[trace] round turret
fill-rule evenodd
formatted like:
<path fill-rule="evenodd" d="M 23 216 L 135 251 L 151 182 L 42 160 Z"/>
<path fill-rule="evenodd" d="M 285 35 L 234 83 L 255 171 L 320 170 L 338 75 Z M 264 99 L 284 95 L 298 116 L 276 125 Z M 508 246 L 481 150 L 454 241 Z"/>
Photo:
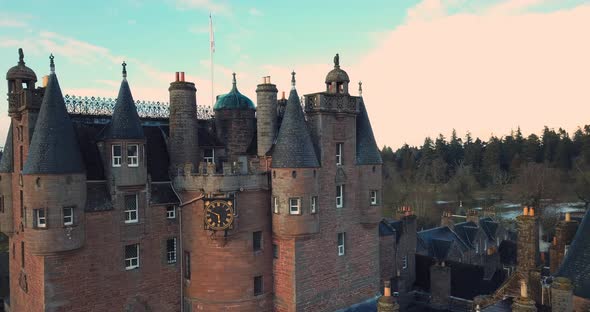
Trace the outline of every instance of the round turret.
<path fill-rule="evenodd" d="M 339 61 L 339 53 L 334 58 L 334 69 L 329 72 L 326 77 L 325 81 L 328 93 L 341 93 L 348 94 L 348 85 L 350 81 L 348 74 L 340 68 Z"/>
<path fill-rule="evenodd" d="M 169 144 L 171 173 L 176 176 L 181 169 L 189 173 L 197 170 L 200 157 L 199 153 L 197 115 L 196 111 L 197 105 L 195 84 L 190 82 L 186 82 L 182 79 L 171 83 L 169 88 L 170 100 L 170 133 Z"/>
<path fill-rule="evenodd" d="M 6 75 L 6 80 L 19 80 L 23 82 L 29 82 L 33 83 L 37 82 L 37 77 L 34 71 L 25 65 L 24 58 L 24 54 L 22 48 L 19 48 L 19 61 L 17 65 L 9 69 Z"/>

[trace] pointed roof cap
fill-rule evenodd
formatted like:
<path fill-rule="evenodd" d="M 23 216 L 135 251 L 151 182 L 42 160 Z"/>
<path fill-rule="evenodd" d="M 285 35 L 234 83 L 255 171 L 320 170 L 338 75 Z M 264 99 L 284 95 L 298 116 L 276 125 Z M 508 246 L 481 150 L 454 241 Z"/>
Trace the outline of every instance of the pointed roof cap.
<path fill-rule="evenodd" d="M 579 297 L 590 299 L 590 265 L 588 265 L 588 259 L 590 259 L 590 210 L 587 210 L 578 228 L 573 240 L 563 261 L 556 275 L 556 276 L 569 278 L 574 286 L 574 294 Z"/>
<path fill-rule="evenodd" d="M 16 66 L 9 69 L 6 75 L 6 80 L 14 80 L 18 79 L 22 81 L 26 81 L 37 82 L 37 78 L 35 72 L 31 69 L 25 65 L 24 58 L 24 54 L 22 48 L 18 48 L 19 56 L 19 61 Z"/>
<path fill-rule="evenodd" d="M 12 130 L 13 126 L 11 121 L 4 148 L 2 156 L 0 160 L 0 173 L 13 173 L 13 135 Z"/>
<path fill-rule="evenodd" d="M 380 152 L 377 146 L 363 98 L 360 97 L 359 113 L 356 118 L 356 145 L 357 143 L 356 152 L 357 164 L 362 165 L 382 164 L 383 163 Z"/>
<path fill-rule="evenodd" d="M 282 123 L 278 134 L 276 143 L 273 150 L 271 167 L 276 168 L 314 168 L 319 167 L 319 163 L 315 153 L 314 147 L 306 123 L 298 94 L 295 88 L 295 74 L 293 71 L 292 76 L 292 88 L 287 103 Z"/>
<path fill-rule="evenodd" d="M 239 92 L 237 88 L 236 75 L 237 74 L 233 73 L 232 86 L 231 92 L 219 96 L 214 106 L 215 111 L 219 110 L 228 109 L 248 109 L 255 110 L 255 106 L 253 102 L 247 97 Z"/>
<path fill-rule="evenodd" d="M 56 75 L 54 71 L 53 58 L 51 56 L 51 71 L 36 123 L 35 128 L 30 145 L 27 159 L 24 165 L 23 174 L 27 175 L 36 174 L 53 174 L 84 173 L 85 171 L 78 141 L 71 121 L 67 112 L 61 89 Z"/>
<path fill-rule="evenodd" d="M 123 61 L 122 66 L 122 73 L 123 79 L 121 83 L 117 99 L 111 121 L 105 128 L 102 135 L 102 139 L 143 139 L 145 138 L 142 125 L 135 105 L 127 79 L 127 72 L 126 68 L 127 64 Z"/>

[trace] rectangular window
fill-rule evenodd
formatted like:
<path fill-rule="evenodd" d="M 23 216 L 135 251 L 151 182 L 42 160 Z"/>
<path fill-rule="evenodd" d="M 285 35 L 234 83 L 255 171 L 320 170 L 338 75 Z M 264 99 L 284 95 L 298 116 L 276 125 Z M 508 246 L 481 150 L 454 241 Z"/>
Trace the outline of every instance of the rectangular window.
<path fill-rule="evenodd" d="M 125 248 L 125 266 L 126 270 L 131 270 L 139 267 L 139 244 L 134 244 L 130 245 L 126 245 Z"/>
<path fill-rule="evenodd" d="M 127 163 L 129 167 L 138 167 L 138 158 L 139 152 L 138 154 L 139 146 L 136 144 L 131 144 L 127 145 Z"/>
<path fill-rule="evenodd" d="M 377 205 L 378 203 L 378 191 L 376 190 L 371 190 L 370 193 L 370 204 L 373 205 Z"/>
<path fill-rule="evenodd" d="M 125 195 L 124 199 L 125 203 L 125 223 L 134 223 L 138 222 L 138 213 L 137 198 L 137 194 L 133 194 L 135 195 Z"/>
<path fill-rule="evenodd" d="M 167 240 L 166 250 L 167 254 L 167 263 L 169 264 L 176 263 L 177 259 L 177 255 L 176 250 L 177 250 L 176 243 L 176 238 L 172 238 Z"/>
<path fill-rule="evenodd" d="M 262 248 L 262 231 L 255 231 L 257 232 L 253 232 L 253 251 L 260 251 Z"/>
<path fill-rule="evenodd" d="M 166 209 L 166 218 L 169 219 L 175 219 L 176 215 L 176 211 L 175 206 L 167 206 Z"/>
<path fill-rule="evenodd" d="M 408 260 L 407 256 L 408 255 L 402 257 L 402 269 L 407 269 L 408 265 Z"/>
<path fill-rule="evenodd" d="M 65 226 L 73 225 L 74 221 L 74 208 L 72 207 L 64 207 L 63 210 L 63 221 Z"/>
<path fill-rule="evenodd" d="M 343 161 L 342 155 L 343 149 L 343 143 L 337 143 L 336 146 L 336 164 L 338 165 L 342 165 Z"/>
<path fill-rule="evenodd" d="M 311 213 L 313 214 L 317 213 L 318 205 L 318 197 L 316 196 L 312 196 L 311 199 Z"/>
<path fill-rule="evenodd" d="M 25 242 L 21 241 L 21 267 L 24 268 L 25 266 Z"/>
<path fill-rule="evenodd" d="M 273 212 L 276 214 L 280 213 L 279 212 L 279 202 L 278 197 L 274 196 L 276 197 L 273 197 Z"/>
<path fill-rule="evenodd" d="M 122 150 L 121 145 L 112 145 L 112 166 L 115 167 L 119 167 L 121 166 L 122 154 Z"/>
<path fill-rule="evenodd" d="M 190 256 L 190 252 L 186 251 L 184 251 L 184 277 L 189 280 L 191 279 L 191 264 L 190 260 L 191 260 Z"/>
<path fill-rule="evenodd" d="M 290 198 L 289 201 L 289 210 L 292 215 L 300 214 L 300 198 Z"/>
<path fill-rule="evenodd" d="M 204 162 L 209 163 L 214 163 L 214 149 L 204 149 L 204 156 L 203 158 Z"/>
<path fill-rule="evenodd" d="M 341 208 L 343 207 L 344 193 L 344 185 L 337 185 L 336 188 L 336 206 L 337 208 Z"/>
<path fill-rule="evenodd" d="M 46 218 L 45 209 L 34 209 L 33 211 L 35 223 L 35 226 L 38 228 L 46 228 L 47 226 L 47 222 Z"/>
<path fill-rule="evenodd" d="M 19 153 L 20 165 L 19 163 L 20 167 L 20 171 L 24 170 L 23 169 L 24 163 L 24 159 L 23 146 L 21 146 L 23 145 L 19 146 Z"/>
<path fill-rule="evenodd" d="M 342 233 L 338 233 L 337 239 L 338 243 L 338 254 L 339 256 L 343 256 L 345 253 L 345 234 L 343 231 Z"/>
<path fill-rule="evenodd" d="M 0 196 L 0 213 L 4 213 L 4 196 Z"/>
<path fill-rule="evenodd" d="M 261 276 L 258 276 L 254 277 L 254 296 L 257 296 L 262 294 L 263 292 L 263 277 Z"/>
<path fill-rule="evenodd" d="M 24 203 L 23 192 L 21 189 L 19 192 L 20 199 L 20 216 L 22 220 L 24 217 Z"/>
<path fill-rule="evenodd" d="M 279 257 L 279 252 L 278 245 L 274 244 L 272 245 L 273 257 L 274 259 L 278 259 Z"/>

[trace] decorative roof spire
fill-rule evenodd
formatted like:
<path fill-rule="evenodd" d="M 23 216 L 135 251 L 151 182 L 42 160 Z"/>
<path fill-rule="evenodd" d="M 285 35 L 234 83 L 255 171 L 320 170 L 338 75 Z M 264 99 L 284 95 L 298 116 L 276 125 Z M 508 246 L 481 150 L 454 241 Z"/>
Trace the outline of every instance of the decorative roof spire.
<path fill-rule="evenodd" d="M 55 69 L 54 58 L 53 54 L 50 54 L 50 58 L 49 56 L 50 62 L 50 72 L 51 74 L 55 74 Z"/>
<path fill-rule="evenodd" d="M 233 76 L 232 81 L 233 88 L 236 89 L 237 87 L 236 73 L 234 72 L 233 71 L 232 76 Z"/>
<path fill-rule="evenodd" d="M 23 49 L 21 48 L 18 49 L 19 55 L 19 60 L 18 65 L 25 65 L 24 58 L 24 56 Z"/>
<path fill-rule="evenodd" d="M 127 77 L 127 72 L 126 67 L 127 65 L 125 61 L 123 61 L 122 66 L 122 73 L 123 79 L 126 79 Z"/>
<path fill-rule="evenodd" d="M 295 90 L 296 81 L 295 76 L 296 74 L 293 70 L 291 74 L 292 76 L 291 82 L 292 88 L 290 89 Z"/>
<path fill-rule="evenodd" d="M 336 68 L 340 68 L 339 61 L 339 54 L 337 53 L 334 58 L 334 67 Z"/>
<path fill-rule="evenodd" d="M 359 92 L 359 96 L 363 97 L 362 96 L 362 81 L 359 81 L 359 90 L 358 88 Z"/>

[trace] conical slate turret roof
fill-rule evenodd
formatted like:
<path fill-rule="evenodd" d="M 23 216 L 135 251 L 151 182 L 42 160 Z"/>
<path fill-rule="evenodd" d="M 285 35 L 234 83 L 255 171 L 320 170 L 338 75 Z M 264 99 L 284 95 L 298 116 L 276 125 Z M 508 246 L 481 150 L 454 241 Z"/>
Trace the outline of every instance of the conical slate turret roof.
<path fill-rule="evenodd" d="M 23 170 L 23 174 L 53 174 L 82 173 L 85 171 L 79 146 L 75 132 L 71 121 L 67 112 L 61 89 L 57 77 L 54 72 L 53 59 L 51 55 L 51 72 L 42 102 L 29 149 L 28 155 Z"/>
<path fill-rule="evenodd" d="M 590 267 L 588 264 L 588 259 L 590 259 L 590 210 L 587 210 L 581 222 L 570 246 L 566 256 L 561 265 L 556 276 L 566 277 L 570 279 L 574 287 L 574 294 L 579 297 L 590 299 Z"/>
<path fill-rule="evenodd" d="M 362 96 L 361 98 L 359 108 L 359 113 L 356 120 L 356 143 L 357 163 L 360 165 L 382 164 L 382 160 L 381 155 L 376 143 L 370 122 L 366 108 Z"/>
<path fill-rule="evenodd" d="M 293 75 L 293 86 L 288 99 L 284 116 L 277 138 L 272 157 L 272 162 L 271 166 L 274 168 L 310 168 L 319 167 L 319 163 L 315 153 L 314 147 L 304 118 L 304 115 L 297 92 L 294 86 L 294 72 Z"/>
<path fill-rule="evenodd" d="M 0 173 L 12 173 L 13 171 L 13 141 L 12 130 L 13 126 L 11 121 L 6 141 L 6 142 L 4 146 L 2 158 L 0 161 Z"/>
<path fill-rule="evenodd" d="M 125 68 L 126 64 L 123 62 L 123 79 L 121 83 L 117 99 L 111 121 L 106 127 L 102 135 L 102 139 L 144 139 L 144 134 L 143 129 L 130 89 L 128 82 L 126 78 L 127 73 Z"/>

